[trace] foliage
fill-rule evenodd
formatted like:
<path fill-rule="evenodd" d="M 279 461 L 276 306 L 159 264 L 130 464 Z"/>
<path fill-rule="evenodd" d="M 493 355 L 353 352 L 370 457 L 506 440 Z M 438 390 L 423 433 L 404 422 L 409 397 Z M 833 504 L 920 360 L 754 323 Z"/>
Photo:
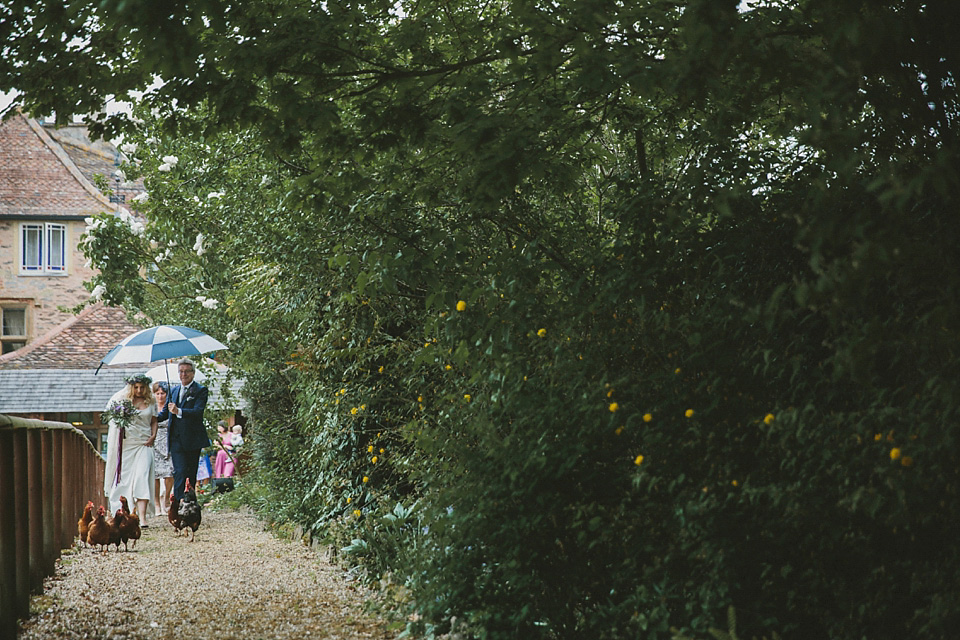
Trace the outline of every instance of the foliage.
<path fill-rule="evenodd" d="M 386 3 L 200 2 L 168 7 L 126 0 L 56 9 L 4 8 L 10 33 L 0 78 L 25 91 L 24 104 L 63 115 L 148 84 L 158 72 L 167 82 L 144 97 L 125 139 L 137 145 L 127 175 L 143 174 L 149 192 L 144 229 L 103 216 L 90 227 L 85 245 L 104 299 L 231 338 L 230 363 L 245 374 L 261 493 L 251 498 L 276 520 L 293 520 L 333 537 L 369 581 L 388 575 L 413 632 L 500 638 L 708 637 L 735 606 L 739 636 L 938 638 L 956 626 L 958 606 L 958 320 L 956 59 L 946 2 L 731 2 Z M 54 45 L 71 40 L 36 36 L 38 24 L 91 41 L 90 51 Z M 76 91 L 49 91 L 51 68 Z M 98 54 L 117 63 L 105 76 Z"/>

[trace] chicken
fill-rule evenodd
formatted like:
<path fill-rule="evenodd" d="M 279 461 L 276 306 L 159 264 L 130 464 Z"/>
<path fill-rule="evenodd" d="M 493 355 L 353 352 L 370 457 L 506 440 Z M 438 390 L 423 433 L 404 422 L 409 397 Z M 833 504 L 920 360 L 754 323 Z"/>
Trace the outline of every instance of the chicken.
<path fill-rule="evenodd" d="M 168 520 L 174 528 L 175 532 L 179 536 L 180 532 L 183 527 L 179 513 L 179 501 L 174 496 L 173 492 L 170 493 L 170 506 L 168 510 Z"/>
<path fill-rule="evenodd" d="M 100 506 L 95 517 L 91 522 L 88 528 L 87 537 L 87 544 L 98 547 L 104 553 L 111 542 L 111 538 L 113 534 L 112 520 L 108 522 L 105 508 Z"/>
<path fill-rule="evenodd" d="M 186 479 L 185 492 L 178 508 L 181 526 L 184 529 L 191 528 L 191 543 L 195 538 L 195 533 L 201 523 L 201 508 L 197 500 L 196 494 L 191 487 L 190 480 Z"/>
<path fill-rule="evenodd" d="M 140 523 L 139 516 L 130 512 L 126 497 L 120 496 L 121 508 L 118 512 L 122 512 L 123 518 L 117 524 L 120 535 L 120 542 L 124 544 L 125 550 L 127 550 L 127 541 L 133 540 L 131 547 L 135 547 L 142 534 Z"/>
<path fill-rule="evenodd" d="M 93 501 L 88 501 L 84 508 L 82 516 L 80 520 L 78 520 L 78 532 L 81 543 L 85 546 L 87 545 L 87 537 L 89 525 L 93 521 L 94 517 L 93 513 L 94 505 Z"/>
<path fill-rule="evenodd" d="M 116 550 L 119 551 L 119 547 L 122 540 L 121 527 L 125 520 L 125 515 L 121 509 L 117 510 L 113 518 L 105 518 L 110 530 L 110 535 L 109 544 L 116 545 Z"/>

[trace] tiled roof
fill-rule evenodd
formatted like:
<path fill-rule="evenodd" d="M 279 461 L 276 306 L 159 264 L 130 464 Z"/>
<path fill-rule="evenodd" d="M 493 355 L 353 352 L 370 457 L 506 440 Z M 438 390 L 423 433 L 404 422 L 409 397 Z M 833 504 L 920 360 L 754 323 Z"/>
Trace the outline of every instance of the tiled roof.
<path fill-rule="evenodd" d="M 124 385 L 123 378 L 133 373 L 144 372 L 153 367 L 150 363 L 104 367 L 97 372 L 101 359 L 125 337 L 144 328 L 129 321 L 123 309 L 96 304 L 19 350 L 0 356 L 0 413 L 67 412 L 102 411 L 111 396 Z M 229 383 L 233 400 L 230 407 L 224 406 L 220 388 L 227 369 L 220 364 L 220 373 L 211 375 L 205 383 L 210 389 L 209 407 L 240 410 L 246 405 L 241 395 L 242 381 L 234 379 Z"/>
<path fill-rule="evenodd" d="M 123 378 L 134 373 L 146 371 L 150 366 L 145 364 L 134 368 L 130 364 L 120 368 L 103 368 L 97 373 L 95 367 L 87 370 L 66 369 L 0 370 L 0 413 L 14 414 L 68 412 L 102 412 L 110 398 L 125 385 Z M 223 409 L 243 409 L 246 405 L 241 395 L 242 381 L 233 380 L 230 386 L 233 399 L 228 406 L 220 391 L 220 382 L 209 379 L 203 383 L 210 389 L 208 407 Z"/>
<path fill-rule="evenodd" d="M 115 146 L 103 140 L 92 141 L 89 137 L 85 125 L 73 124 L 60 127 L 44 124 L 43 128 L 63 149 L 86 179 L 92 184 L 96 184 L 95 177 L 99 175 L 106 178 L 108 187 L 115 192 L 115 196 L 121 196 L 120 204 L 132 209 L 132 198 L 145 190 L 142 179 L 134 180 L 129 186 L 123 187 L 119 186 L 114 179 L 114 175 L 124 158 Z"/>
<path fill-rule="evenodd" d="M 0 356 L 0 370 L 21 369 L 96 369 L 103 357 L 125 337 L 144 328 L 127 320 L 126 313 L 123 309 L 96 304 L 89 307 L 75 317 L 71 318 L 49 332 L 16 351 Z"/>
<path fill-rule="evenodd" d="M 0 370 L 0 413 L 75 412 L 95 412 L 102 411 L 113 394 L 124 386 L 123 378 L 143 369 L 103 369 L 95 375 L 96 367 L 88 370 L 64 369 Z"/>
<path fill-rule="evenodd" d="M 9 120 L 0 124 L 0 217 L 46 217 L 82 217 L 103 211 L 113 211 L 117 209 L 82 173 L 60 144 L 53 140 L 46 130 L 34 120 L 18 113 Z"/>

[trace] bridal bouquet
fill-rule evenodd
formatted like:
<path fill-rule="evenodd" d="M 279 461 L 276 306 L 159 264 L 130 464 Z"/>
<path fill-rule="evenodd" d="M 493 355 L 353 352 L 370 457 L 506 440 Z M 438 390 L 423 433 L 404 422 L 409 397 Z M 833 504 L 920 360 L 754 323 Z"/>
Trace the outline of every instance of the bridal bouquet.
<path fill-rule="evenodd" d="M 102 422 L 113 422 L 120 428 L 124 429 L 129 426 L 138 414 L 138 410 L 133 405 L 131 401 L 127 399 L 112 401 L 105 412 L 104 410 L 101 418 Z"/>

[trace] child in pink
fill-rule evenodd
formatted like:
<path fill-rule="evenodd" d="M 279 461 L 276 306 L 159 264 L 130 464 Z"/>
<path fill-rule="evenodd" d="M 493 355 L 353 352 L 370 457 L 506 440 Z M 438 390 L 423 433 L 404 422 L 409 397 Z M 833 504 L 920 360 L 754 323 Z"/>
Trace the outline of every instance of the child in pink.
<path fill-rule="evenodd" d="M 231 456 L 233 452 L 233 447 L 231 443 L 231 434 L 225 422 L 221 421 L 218 425 L 218 433 L 220 448 L 217 454 L 214 467 L 214 477 L 220 478 L 227 477 L 232 477 L 234 474 L 235 464 Z"/>

